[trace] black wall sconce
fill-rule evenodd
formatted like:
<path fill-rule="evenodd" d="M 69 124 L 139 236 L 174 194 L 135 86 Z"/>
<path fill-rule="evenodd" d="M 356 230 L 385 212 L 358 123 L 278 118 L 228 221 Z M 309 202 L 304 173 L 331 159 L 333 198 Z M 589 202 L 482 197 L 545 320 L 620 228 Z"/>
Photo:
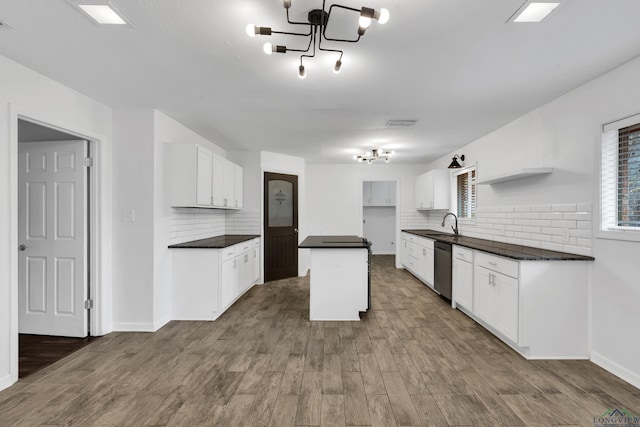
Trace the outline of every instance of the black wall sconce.
<path fill-rule="evenodd" d="M 459 155 L 455 154 L 452 159 L 452 161 L 450 165 L 447 167 L 450 169 L 455 169 L 460 168 L 462 167 L 460 163 L 458 161 L 459 158 L 461 162 L 465 160 L 465 156 L 463 155 Z"/>

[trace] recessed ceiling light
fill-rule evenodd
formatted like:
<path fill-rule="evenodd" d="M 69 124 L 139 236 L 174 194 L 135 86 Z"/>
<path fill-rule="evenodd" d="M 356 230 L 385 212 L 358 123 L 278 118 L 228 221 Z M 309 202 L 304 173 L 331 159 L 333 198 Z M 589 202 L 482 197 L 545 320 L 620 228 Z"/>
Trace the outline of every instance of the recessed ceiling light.
<path fill-rule="evenodd" d="M 532 2 L 527 4 L 525 8 L 518 11 L 514 16 L 513 22 L 540 22 L 545 18 L 555 9 L 559 6 L 559 3 L 541 2 Z"/>
<path fill-rule="evenodd" d="M 90 16 L 96 23 L 103 25 L 126 25 L 127 23 L 109 4 L 78 4 L 78 7 Z"/>

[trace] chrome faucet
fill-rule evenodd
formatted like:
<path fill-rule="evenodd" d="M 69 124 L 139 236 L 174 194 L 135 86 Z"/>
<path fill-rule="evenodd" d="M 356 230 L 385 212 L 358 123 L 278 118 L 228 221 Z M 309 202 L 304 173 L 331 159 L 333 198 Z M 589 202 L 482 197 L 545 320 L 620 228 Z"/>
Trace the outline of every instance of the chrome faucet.
<path fill-rule="evenodd" d="M 443 218 L 441 225 L 443 228 L 445 225 L 445 221 L 447 217 L 447 216 L 451 215 L 454 217 L 455 221 L 455 226 L 451 226 L 452 230 L 453 230 L 456 237 L 459 235 L 458 226 L 458 219 L 456 215 L 454 213 L 448 212 Z"/>

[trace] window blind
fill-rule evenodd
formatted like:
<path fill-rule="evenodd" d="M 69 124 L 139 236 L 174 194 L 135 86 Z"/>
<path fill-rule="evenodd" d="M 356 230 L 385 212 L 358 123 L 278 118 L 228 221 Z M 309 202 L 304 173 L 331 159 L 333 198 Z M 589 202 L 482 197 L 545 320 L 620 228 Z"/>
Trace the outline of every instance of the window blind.
<path fill-rule="evenodd" d="M 456 190 L 457 204 L 457 214 L 459 218 L 474 218 L 476 210 L 476 199 L 475 168 L 467 172 L 457 175 L 457 186 Z"/>
<path fill-rule="evenodd" d="M 617 187 L 617 225 L 620 227 L 640 227 L 640 123 L 623 128 L 618 131 Z"/>

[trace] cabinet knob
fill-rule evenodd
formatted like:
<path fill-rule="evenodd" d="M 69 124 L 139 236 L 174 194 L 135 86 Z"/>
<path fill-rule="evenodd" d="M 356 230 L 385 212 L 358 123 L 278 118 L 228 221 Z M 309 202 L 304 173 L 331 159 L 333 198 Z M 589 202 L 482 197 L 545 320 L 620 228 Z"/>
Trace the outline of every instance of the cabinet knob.
<path fill-rule="evenodd" d="M 27 247 L 25 244 L 21 244 L 20 246 L 19 244 L 19 251 L 26 251 Z"/>

